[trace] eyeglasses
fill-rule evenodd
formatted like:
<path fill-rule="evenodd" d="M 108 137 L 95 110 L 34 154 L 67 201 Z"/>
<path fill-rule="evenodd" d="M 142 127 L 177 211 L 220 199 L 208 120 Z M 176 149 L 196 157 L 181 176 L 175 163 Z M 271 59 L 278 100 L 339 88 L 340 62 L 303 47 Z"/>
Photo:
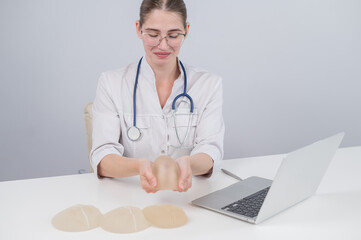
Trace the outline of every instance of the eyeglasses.
<path fill-rule="evenodd" d="M 143 37 L 143 39 L 148 46 L 153 46 L 151 47 L 158 46 L 165 37 L 166 40 L 168 45 L 172 47 L 177 47 L 181 45 L 186 35 L 185 33 L 170 33 L 163 37 L 157 32 L 145 32 L 141 31 L 141 33 Z"/>

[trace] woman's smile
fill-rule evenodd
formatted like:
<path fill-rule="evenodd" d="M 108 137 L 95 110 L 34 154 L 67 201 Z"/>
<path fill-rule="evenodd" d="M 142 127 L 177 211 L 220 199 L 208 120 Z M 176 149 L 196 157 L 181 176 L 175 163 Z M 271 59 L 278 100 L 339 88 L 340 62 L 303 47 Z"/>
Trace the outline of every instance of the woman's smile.
<path fill-rule="evenodd" d="M 157 51 L 159 52 L 154 52 L 154 53 L 157 57 L 162 59 L 166 58 L 170 55 L 172 54 L 169 52 Z"/>

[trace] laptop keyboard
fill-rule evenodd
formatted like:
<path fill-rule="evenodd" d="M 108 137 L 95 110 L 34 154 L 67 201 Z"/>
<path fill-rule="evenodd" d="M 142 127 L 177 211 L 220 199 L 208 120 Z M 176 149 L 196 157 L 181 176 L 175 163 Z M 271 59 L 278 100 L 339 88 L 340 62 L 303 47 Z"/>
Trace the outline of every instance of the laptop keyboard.
<path fill-rule="evenodd" d="M 232 203 L 222 208 L 224 210 L 228 211 L 242 215 L 252 218 L 256 217 L 257 216 L 266 196 L 270 188 L 271 187 L 268 187 L 249 196 Z"/>

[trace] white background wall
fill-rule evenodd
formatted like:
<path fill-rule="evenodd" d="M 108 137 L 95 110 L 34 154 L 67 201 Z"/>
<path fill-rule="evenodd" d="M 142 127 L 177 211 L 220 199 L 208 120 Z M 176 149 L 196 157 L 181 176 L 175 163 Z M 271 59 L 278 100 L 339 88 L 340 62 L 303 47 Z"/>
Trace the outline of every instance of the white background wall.
<path fill-rule="evenodd" d="M 341 131 L 347 132 L 342 147 L 361 145 L 360 111 L 361 95 L 361 2 L 357 0 L 303 0 L 298 1 L 262 0 L 258 1 L 214 0 L 187 0 L 187 5 L 191 30 L 180 55 L 183 62 L 205 68 L 224 77 L 224 116 L 226 124 L 225 149 L 225 159 L 288 152 L 311 142 Z M 88 169 L 83 110 L 86 103 L 93 100 L 99 75 L 103 71 L 120 67 L 138 60 L 143 54 L 142 44 L 135 34 L 135 22 L 139 15 L 140 0 L 0 0 L 0 181 L 77 173 L 79 169 Z"/>

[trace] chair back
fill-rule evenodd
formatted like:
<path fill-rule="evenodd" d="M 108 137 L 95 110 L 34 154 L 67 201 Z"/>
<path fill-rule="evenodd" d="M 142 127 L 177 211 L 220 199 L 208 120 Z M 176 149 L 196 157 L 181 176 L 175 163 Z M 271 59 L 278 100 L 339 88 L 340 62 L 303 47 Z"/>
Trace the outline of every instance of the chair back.
<path fill-rule="evenodd" d="M 86 105 L 84 109 L 84 118 L 85 122 L 86 136 L 88 151 L 88 155 L 90 170 L 90 172 L 94 172 L 90 162 L 90 153 L 92 146 L 92 117 L 93 119 L 92 111 L 92 107 L 93 103 L 91 102 L 87 104 Z"/>

